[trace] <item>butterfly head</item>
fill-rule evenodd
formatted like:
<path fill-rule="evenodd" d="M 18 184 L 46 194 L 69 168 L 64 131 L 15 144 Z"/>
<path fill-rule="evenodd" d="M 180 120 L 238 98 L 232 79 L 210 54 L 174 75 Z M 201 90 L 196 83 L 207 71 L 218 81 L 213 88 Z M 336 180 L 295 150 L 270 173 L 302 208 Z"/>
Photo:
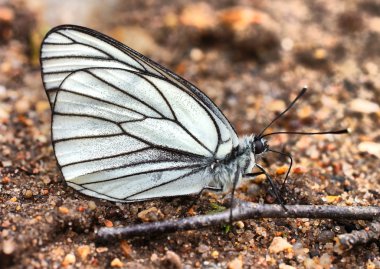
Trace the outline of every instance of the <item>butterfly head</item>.
<path fill-rule="evenodd" d="M 269 146 L 266 140 L 263 138 L 259 136 L 255 136 L 252 142 L 252 152 L 255 154 L 261 154 L 268 151 L 269 150 Z"/>

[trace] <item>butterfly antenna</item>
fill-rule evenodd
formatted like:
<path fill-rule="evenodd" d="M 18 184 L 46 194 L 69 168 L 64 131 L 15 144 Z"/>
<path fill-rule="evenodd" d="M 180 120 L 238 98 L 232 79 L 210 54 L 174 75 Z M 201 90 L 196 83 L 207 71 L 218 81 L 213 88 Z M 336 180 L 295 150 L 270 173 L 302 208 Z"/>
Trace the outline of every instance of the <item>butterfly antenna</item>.
<path fill-rule="evenodd" d="M 313 135 L 330 134 L 345 134 L 350 133 L 350 129 L 342 129 L 340 130 L 323 131 L 319 132 L 306 132 L 288 131 L 282 131 L 265 134 L 266 135 L 261 136 L 261 138 L 264 137 L 277 134 L 292 134 L 309 135 Z"/>
<path fill-rule="evenodd" d="M 289 110 L 293 107 L 293 106 L 304 94 L 307 90 L 307 86 L 304 86 L 300 92 L 295 99 L 291 102 L 287 108 L 271 121 L 262 131 L 258 136 L 259 138 L 263 137 L 263 133 L 276 121 L 281 117 Z"/>

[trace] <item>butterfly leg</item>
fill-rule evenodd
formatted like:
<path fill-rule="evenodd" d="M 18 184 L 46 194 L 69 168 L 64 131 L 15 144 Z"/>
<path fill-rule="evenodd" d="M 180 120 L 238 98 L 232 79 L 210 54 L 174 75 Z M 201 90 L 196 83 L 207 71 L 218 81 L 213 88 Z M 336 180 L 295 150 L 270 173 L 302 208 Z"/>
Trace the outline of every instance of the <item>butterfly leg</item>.
<path fill-rule="evenodd" d="M 239 182 L 240 173 L 240 169 L 239 165 L 237 165 L 235 175 L 234 174 L 233 186 L 231 194 L 230 214 L 229 223 L 232 226 L 233 217 L 232 212 L 233 214 L 233 210 L 234 200 L 235 190 L 237 186 L 238 180 Z"/>
<path fill-rule="evenodd" d="M 243 178 L 246 178 L 255 177 L 259 175 L 265 174 L 265 173 L 261 171 L 262 172 L 248 173 L 243 175 Z"/>
<path fill-rule="evenodd" d="M 287 210 L 285 206 L 285 203 L 283 199 L 280 194 L 278 189 L 274 183 L 272 178 L 270 176 L 265 170 L 263 167 L 258 164 L 255 165 L 266 175 L 266 176 L 273 190 L 278 201 L 286 212 Z"/>
<path fill-rule="evenodd" d="M 281 187 L 281 190 L 283 190 L 286 182 L 289 176 L 289 174 L 291 170 L 293 163 L 293 159 L 291 155 L 291 154 L 284 152 L 282 152 L 270 149 L 269 151 L 276 153 L 289 158 L 290 162 L 290 164 L 285 177 Z"/>
<path fill-rule="evenodd" d="M 196 196 L 198 199 L 196 199 L 192 205 L 193 207 L 197 201 L 200 198 L 204 191 L 223 192 L 223 188 L 219 187 L 206 186 L 201 189 L 201 191 L 197 194 L 196 195 Z"/>

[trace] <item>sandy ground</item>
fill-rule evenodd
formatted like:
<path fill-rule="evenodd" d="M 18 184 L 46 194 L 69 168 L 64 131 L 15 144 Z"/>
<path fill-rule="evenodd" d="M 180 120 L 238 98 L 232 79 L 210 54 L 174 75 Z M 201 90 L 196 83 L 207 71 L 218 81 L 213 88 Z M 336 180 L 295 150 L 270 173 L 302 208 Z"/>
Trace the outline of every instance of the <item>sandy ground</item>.
<path fill-rule="evenodd" d="M 209 214 L 223 206 L 223 195 L 205 193 L 189 211 L 195 197 L 169 198 L 131 204 L 118 204 L 82 196 L 67 186 L 57 167 L 50 139 L 50 108 L 41 83 L 38 59 L 38 50 L 43 36 L 49 28 L 59 23 L 81 24 L 105 32 L 168 67 L 202 89 L 222 110 L 240 135 L 258 133 L 283 109 L 306 83 L 310 91 L 295 108 L 269 130 L 325 130 L 351 128 L 352 134 L 337 136 L 272 136 L 269 142 L 272 148 L 293 154 L 295 165 L 283 195 L 288 204 L 379 205 L 380 111 L 380 5 L 377 0 L 354 1 L 303 1 L 295 0 L 254 2 L 240 0 L 190 4 L 185 1 L 171 2 L 110 1 L 105 7 L 97 1 L 83 3 L 76 9 L 81 16 L 73 16 L 71 1 L 61 6 L 58 1 L 43 1 L 38 5 L 24 5 L 19 1 L 5 2 L 0 8 L 0 268 L 237 268 L 380 268 L 379 243 L 375 242 L 341 253 L 334 252 L 334 236 L 366 227 L 367 222 L 297 219 L 275 220 L 269 219 L 238 222 L 227 233 L 225 227 L 214 227 L 202 230 L 149 236 L 101 245 L 95 243 L 94 229 L 104 226 L 121 226 L 164 219 L 180 218 L 186 215 Z M 240 199 L 256 202 L 274 203 L 275 199 L 267 182 L 260 177 L 242 185 L 237 194 Z M 280 185 L 287 160 L 268 154 L 261 162 Z M 274 251 L 273 245 L 277 237 L 282 237 L 282 249 Z"/>

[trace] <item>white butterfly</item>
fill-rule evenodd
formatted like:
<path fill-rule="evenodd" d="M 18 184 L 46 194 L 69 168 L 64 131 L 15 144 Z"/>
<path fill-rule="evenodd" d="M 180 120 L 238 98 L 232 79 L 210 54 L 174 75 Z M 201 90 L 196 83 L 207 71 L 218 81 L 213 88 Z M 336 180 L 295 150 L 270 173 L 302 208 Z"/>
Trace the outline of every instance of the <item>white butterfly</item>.
<path fill-rule="evenodd" d="M 52 138 L 54 150 L 59 166 L 68 185 L 87 195 L 119 202 L 131 202 L 159 197 L 176 196 L 200 193 L 204 189 L 219 191 L 228 190 L 240 181 L 243 175 L 249 174 L 254 166 L 261 168 L 255 161 L 255 156 L 268 150 L 268 146 L 261 135 L 246 137 L 239 140 L 232 126 L 210 99 L 192 84 L 146 57 L 113 39 L 93 30 L 73 25 L 63 25 L 52 29 L 46 36 L 42 44 L 41 51 L 42 79 L 52 108 Z"/>

